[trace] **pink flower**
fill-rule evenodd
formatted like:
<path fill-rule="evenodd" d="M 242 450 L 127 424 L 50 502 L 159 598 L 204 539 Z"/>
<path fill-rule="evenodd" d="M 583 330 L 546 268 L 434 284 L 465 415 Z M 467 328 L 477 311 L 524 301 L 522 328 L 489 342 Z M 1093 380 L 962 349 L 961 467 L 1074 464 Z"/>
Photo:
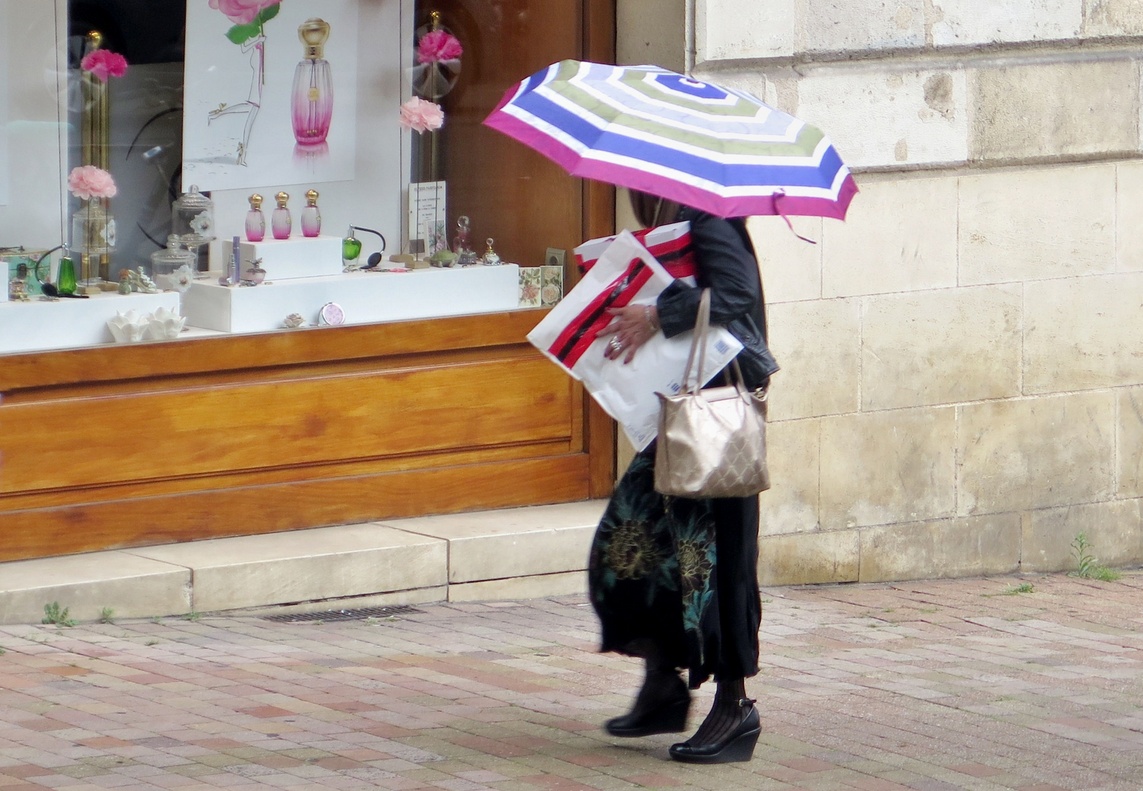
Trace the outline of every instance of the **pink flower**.
<path fill-rule="evenodd" d="M 281 0 L 210 0 L 209 4 L 211 8 L 219 10 L 235 24 L 249 24 L 256 18 L 261 10 L 279 4 Z"/>
<path fill-rule="evenodd" d="M 413 97 L 400 106 L 400 123 L 402 127 L 421 133 L 427 131 L 434 131 L 442 126 L 444 121 L 444 114 L 439 105 L 429 101 L 423 100 L 418 97 Z"/>
<path fill-rule="evenodd" d="M 107 50 L 96 49 L 84 56 L 81 61 L 81 69 L 91 73 L 102 82 L 106 83 L 109 77 L 120 77 L 125 74 L 128 64 L 124 56 Z"/>
<path fill-rule="evenodd" d="M 75 197 L 85 200 L 93 198 L 107 198 L 114 197 L 117 192 L 117 188 L 111 175 L 106 171 L 90 165 L 73 168 L 68 177 L 68 188 Z"/>
<path fill-rule="evenodd" d="M 422 36 L 418 43 L 416 57 L 417 63 L 420 64 L 459 59 L 463 53 L 463 49 L 457 38 L 443 30 L 433 30 Z"/>

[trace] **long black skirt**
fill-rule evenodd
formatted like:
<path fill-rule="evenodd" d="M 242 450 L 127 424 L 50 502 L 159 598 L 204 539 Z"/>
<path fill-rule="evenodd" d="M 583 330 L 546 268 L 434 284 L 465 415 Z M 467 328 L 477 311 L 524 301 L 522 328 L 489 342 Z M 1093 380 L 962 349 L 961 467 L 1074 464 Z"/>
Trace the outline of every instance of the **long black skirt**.
<path fill-rule="evenodd" d="M 654 445 L 636 455 L 614 492 L 597 529 L 589 556 L 589 593 L 602 627 L 602 650 L 644 657 L 650 645 L 658 656 L 689 672 L 689 685 L 694 688 L 713 675 L 716 680 L 746 678 L 758 673 L 761 604 L 757 576 L 759 518 L 757 497 L 698 500 L 664 496 L 654 491 Z"/>

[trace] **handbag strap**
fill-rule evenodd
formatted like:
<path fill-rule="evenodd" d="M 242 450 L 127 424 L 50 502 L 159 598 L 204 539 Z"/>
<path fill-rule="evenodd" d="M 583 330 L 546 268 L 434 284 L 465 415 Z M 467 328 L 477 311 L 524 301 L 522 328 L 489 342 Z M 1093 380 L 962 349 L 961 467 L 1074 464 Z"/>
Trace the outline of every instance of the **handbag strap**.
<path fill-rule="evenodd" d="M 709 325 L 710 301 L 710 289 L 704 287 L 701 294 L 692 341 L 684 373 L 683 386 L 684 392 L 693 393 L 697 392 L 703 384 L 700 380 L 705 361 L 705 340 Z M 694 369 L 697 349 L 698 367 Z M 692 375 L 694 383 L 692 388 Z"/>
<path fill-rule="evenodd" d="M 698 393 L 703 384 L 701 379 L 705 361 L 706 338 L 710 323 L 710 288 L 704 288 L 701 294 L 692 341 L 684 374 L 683 391 L 687 393 Z M 733 385 L 742 395 L 746 395 L 745 381 L 736 356 L 731 362 L 732 373 L 730 377 Z M 698 368 L 693 368 L 697 349 Z M 692 388 L 692 374 L 694 384 Z"/>

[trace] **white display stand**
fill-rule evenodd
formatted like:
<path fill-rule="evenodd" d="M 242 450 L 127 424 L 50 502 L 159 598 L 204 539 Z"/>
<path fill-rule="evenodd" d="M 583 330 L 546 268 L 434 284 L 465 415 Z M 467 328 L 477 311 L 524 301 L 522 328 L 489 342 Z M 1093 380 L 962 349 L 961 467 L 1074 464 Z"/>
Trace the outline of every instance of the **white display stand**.
<path fill-rule="evenodd" d="M 268 281 L 256 287 L 227 286 L 197 280 L 183 297 L 183 314 L 190 326 L 234 333 L 260 332 L 281 329 L 286 316 L 297 312 L 308 325 L 318 324 L 318 313 L 325 303 L 336 302 L 344 311 L 346 324 L 360 324 L 516 310 L 518 306 L 519 268 L 515 263 L 496 266 L 478 266 L 458 268 L 433 268 L 404 271 L 353 272 L 332 276 Z"/>
<path fill-rule="evenodd" d="M 284 240 L 265 240 L 261 242 L 240 241 L 241 268 L 243 276 L 253 260 L 260 259 L 262 268 L 266 270 L 266 278 L 271 281 L 336 275 L 342 273 L 342 238 L 333 236 L 295 237 Z"/>
<path fill-rule="evenodd" d="M 42 301 L 37 298 L 27 302 L 15 301 L 0 303 L 0 353 L 13 353 L 89 346 L 114 342 L 106 323 L 119 312 L 124 313 L 133 310 L 138 314 L 152 313 L 162 307 L 178 313 L 180 307 L 179 293 L 162 292 L 155 294 L 134 293 L 126 296 L 115 293 L 101 293 L 86 299 L 61 298 L 57 301 Z"/>

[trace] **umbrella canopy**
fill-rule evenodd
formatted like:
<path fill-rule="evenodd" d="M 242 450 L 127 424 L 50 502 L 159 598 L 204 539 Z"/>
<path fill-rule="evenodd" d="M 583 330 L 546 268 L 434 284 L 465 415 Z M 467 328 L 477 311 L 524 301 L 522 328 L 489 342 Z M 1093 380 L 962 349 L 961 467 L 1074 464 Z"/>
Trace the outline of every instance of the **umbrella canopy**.
<path fill-rule="evenodd" d="M 856 190 L 852 175 L 822 131 L 741 91 L 701 82 L 655 66 L 621 66 L 566 60 L 545 68 L 511 88 L 484 123 L 535 149 L 564 167 L 569 173 L 657 195 L 724 217 L 780 214 L 843 217 Z"/>

